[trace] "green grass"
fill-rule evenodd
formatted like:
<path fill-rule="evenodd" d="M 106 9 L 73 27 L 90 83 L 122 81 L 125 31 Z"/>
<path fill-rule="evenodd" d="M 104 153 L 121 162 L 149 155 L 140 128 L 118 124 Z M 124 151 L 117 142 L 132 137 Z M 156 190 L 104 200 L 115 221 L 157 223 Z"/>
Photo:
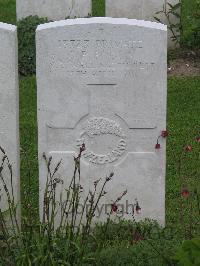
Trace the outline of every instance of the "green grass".
<path fill-rule="evenodd" d="M 200 110 L 200 77 L 195 77 L 193 78 L 170 78 L 168 84 L 168 113 L 167 126 L 170 134 L 168 139 L 167 148 L 167 165 L 166 188 L 166 215 L 167 223 L 171 225 L 174 223 L 181 222 L 180 217 L 180 183 L 183 182 L 187 185 L 191 193 L 191 196 L 194 197 L 193 192 L 194 188 L 200 188 L 200 183 L 199 179 L 200 173 L 200 166 L 199 162 L 200 150 L 199 145 L 195 138 L 200 135 L 200 122 L 199 118 Z M 182 156 L 183 163 L 181 169 L 181 176 L 184 180 L 180 180 L 178 169 L 178 163 L 181 153 L 185 145 L 191 145 L 193 149 L 191 153 L 187 153 Z M 195 212 L 194 216 L 198 219 L 198 215 Z M 185 218 L 187 222 L 188 215 Z M 183 208 L 187 205 L 185 204 Z"/>
<path fill-rule="evenodd" d="M 200 48 L 200 1 L 198 0 L 182 0 L 181 19 L 182 32 L 181 41 L 184 47 L 185 46 L 191 48 L 191 47 L 195 48 Z"/>
<path fill-rule="evenodd" d="M 34 76 L 33 77 L 23 78 L 20 79 L 20 136 L 21 158 L 21 183 L 22 191 L 21 189 L 22 204 L 25 198 L 26 188 L 31 187 L 30 195 L 32 204 L 35 209 L 37 217 L 38 211 L 38 190 L 39 192 L 38 183 L 38 173 L 37 150 L 37 116 L 36 112 L 37 108 L 36 103 L 36 80 Z M 31 184 L 29 186 L 29 181 Z"/>
<path fill-rule="evenodd" d="M 15 0 L 0 0 L 0 22 L 8 23 L 11 24 L 15 24 L 16 22 L 16 5 Z"/>
<path fill-rule="evenodd" d="M 97 17 L 104 17 L 105 15 L 105 0 L 92 0 L 92 16 Z"/>

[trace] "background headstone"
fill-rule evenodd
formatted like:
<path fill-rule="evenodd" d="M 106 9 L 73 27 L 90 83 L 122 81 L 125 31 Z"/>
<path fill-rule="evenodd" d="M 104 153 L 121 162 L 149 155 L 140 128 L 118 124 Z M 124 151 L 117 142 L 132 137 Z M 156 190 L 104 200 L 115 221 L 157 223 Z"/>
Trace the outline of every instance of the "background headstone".
<path fill-rule="evenodd" d="M 167 25 L 167 21 L 164 15 L 160 14 L 156 14 L 156 12 L 163 10 L 163 5 L 164 5 L 166 1 L 164 0 L 122 0 L 124 1 L 118 0 L 105 0 L 106 2 L 106 17 L 123 18 L 138 19 L 150 21 L 155 21 L 154 17 L 156 16 L 156 17 L 160 18 L 163 23 Z M 170 38 L 172 35 L 170 31 L 168 31 L 168 46 L 170 47 L 174 47 L 176 42 L 172 42 L 171 38 Z M 179 19 L 176 16 L 172 17 L 171 15 L 171 22 L 175 24 L 177 23 Z M 178 3 L 180 1 L 178 0 L 169 0 L 168 2 L 173 5 Z"/>
<path fill-rule="evenodd" d="M 19 163 L 19 123 L 18 118 L 19 109 L 18 104 L 19 104 L 18 93 L 18 70 L 17 66 L 18 62 L 17 49 L 17 31 L 15 26 L 2 23 L 0 23 L 0 146 L 4 149 L 8 156 L 12 166 L 13 174 L 13 189 L 15 201 L 16 204 L 19 204 L 20 200 L 20 186 Z M 6 195 L 3 186 L 2 178 L 0 178 L 0 207 L 3 212 L 8 209 L 8 203 Z M 2 172 L 6 184 L 10 192 L 12 195 L 11 178 L 7 167 L 6 166 Z M 0 159 L 2 162 L 3 155 L 0 151 Z"/>
<path fill-rule="evenodd" d="M 167 31 L 166 26 L 156 23 L 125 19 L 99 18 L 90 18 L 88 19 L 77 19 L 45 24 L 39 26 L 36 33 L 37 55 L 38 120 L 40 199 L 40 209 L 42 213 L 43 195 L 45 186 L 47 169 L 42 156 L 44 152 L 49 156 L 53 156 L 53 162 L 63 159 L 60 176 L 64 181 L 64 188 L 73 174 L 73 155 L 77 154 L 82 141 L 86 144 L 86 150 L 81 161 L 81 183 L 86 194 L 93 186 L 93 182 L 99 178 L 107 176 L 110 172 L 114 172 L 113 180 L 108 184 L 107 192 L 99 207 L 101 214 L 97 221 L 106 221 L 105 204 L 110 204 L 120 196 L 122 191 L 129 189 L 122 202 L 125 210 L 129 204 L 134 204 L 137 197 L 143 212 L 135 218 L 142 219 L 146 217 L 158 220 L 159 223 L 164 224 L 165 218 L 165 140 L 161 139 L 161 150 L 154 150 L 157 138 L 161 131 L 166 128 L 167 55 Z M 125 218 L 130 218 L 127 214 L 123 213 Z"/>
<path fill-rule="evenodd" d="M 25 17 L 32 15 L 36 15 L 40 17 L 46 17 L 50 20 L 58 20 L 65 19 L 69 17 L 71 18 L 78 17 L 87 17 L 91 12 L 92 8 L 92 4 L 91 0 L 18 0 L 16 1 L 17 11 L 17 18 L 18 20 Z"/>

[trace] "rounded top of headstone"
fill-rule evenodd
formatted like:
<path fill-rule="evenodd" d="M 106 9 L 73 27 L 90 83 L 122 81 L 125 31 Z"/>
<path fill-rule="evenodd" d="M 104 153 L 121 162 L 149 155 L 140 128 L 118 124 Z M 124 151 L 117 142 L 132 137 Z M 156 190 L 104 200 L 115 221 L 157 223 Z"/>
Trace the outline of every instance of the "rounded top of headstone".
<path fill-rule="evenodd" d="M 0 22 L 0 29 L 1 29 L 9 31 L 14 31 L 12 32 L 16 31 L 17 27 L 14 25 L 9 24 Z"/>
<path fill-rule="evenodd" d="M 37 27 L 37 31 L 39 31 L 52 28 L 56 28 L 66 26 L 78 25 L 91 24 L 109 24 L 122 25 L 126 25 L 142 27 L 151 28 L 160 30 L 167 31 L 167 26 L 163 24 L 155 22 L 140 20 L 124 18 L 120 18 L 102 17 L 93 17 L 91 18 L 81 18 L 62 20 L 48 23 L 42 24 Z"/>

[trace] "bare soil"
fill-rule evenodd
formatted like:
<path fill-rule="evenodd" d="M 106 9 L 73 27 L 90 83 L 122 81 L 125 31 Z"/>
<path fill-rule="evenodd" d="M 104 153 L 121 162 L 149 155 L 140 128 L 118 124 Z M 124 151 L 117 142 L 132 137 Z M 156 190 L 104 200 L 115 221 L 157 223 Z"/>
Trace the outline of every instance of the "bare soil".
<path fill-rule="evenodd" d="M 181 58 L 173 59 L 169 60 L 168 65 L 168 75 L 169 77 L 174 76 L 180 76 L 178 77 L 184 76 L 189 77 L 196 76 L 200 76 L 200 58 L 194 58 L 190 57 L 192 58 Z"/>

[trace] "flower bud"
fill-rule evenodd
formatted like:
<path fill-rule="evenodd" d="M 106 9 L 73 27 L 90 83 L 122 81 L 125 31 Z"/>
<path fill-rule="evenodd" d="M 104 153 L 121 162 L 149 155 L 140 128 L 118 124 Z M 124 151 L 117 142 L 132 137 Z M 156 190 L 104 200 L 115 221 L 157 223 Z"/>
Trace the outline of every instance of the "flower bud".
<path fill-rule="evenodd" d="M 136 213 L 139 214 L 141 213 L 141 206 L 140 208 L 138 201 L 136 204 Z"/>
<path fill-rule="evenodd" d="M 115 173 L 111 172 L 109 177 L 111 178 L 115 175 L 113 174 Z"/>
<path fill-rule="evenodd" d="M 156 149 L 160 149 L 161 147 L 162 146 L 158 143 L 156 143 L 155 148 Z"/>
<path fill-rule="evenodd" d="M 161 136 L 164 138 L 168 137 L 168 131 L 167 130 L 163 130 L 162 132 L 161 130 Z"/>
<path fill-rule="evenodd" d="M 200 143 L 200 136 L 196 138 L 196 140 L 199 144 Z"/>
<path fill-rule="evenodd" d="M 187 153 L 188 152 L 192 151 L 192 147 L 189 145 L 188 145 L 184 147 L 184 149 Z"/>
<path fill-rule="evenodd" d="M 81 152 L 85 151 L 86 147 L 85 148 L 85 144 L 84 142 L 80 148 L 80 152 Z"/>
<path fill-rule="evenodd" d="M 187 188 L 183 188 L 181 192 L 181 194 L 184 198 L 188 198 L 189 196 L 189 190 Z"/>
<path fill-rule="evenodd" d="M 112 204 L 111 205 L 111 211 L 113 212 L 117 212 L 118 208 L 116 204 L 114 203 Z"/>

